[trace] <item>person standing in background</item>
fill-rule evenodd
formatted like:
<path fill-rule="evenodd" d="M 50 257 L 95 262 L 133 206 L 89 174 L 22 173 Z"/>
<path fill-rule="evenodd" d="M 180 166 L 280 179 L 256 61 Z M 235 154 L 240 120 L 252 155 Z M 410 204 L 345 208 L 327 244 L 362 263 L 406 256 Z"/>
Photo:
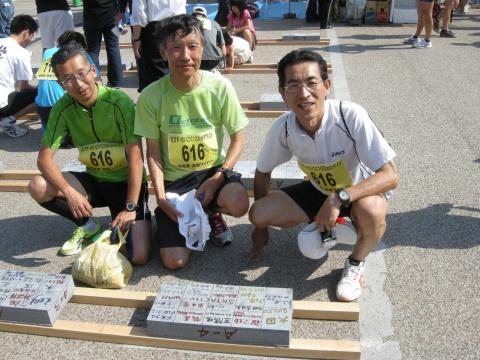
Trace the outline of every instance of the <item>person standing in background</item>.
<path fill-rule="evenodd" d="M 13 0 L 0 0 L 0 38 L 5 38 L 9 36 L 10 34 L 10 26 L 14 13 L 14 9 Z"/>
<path fill-rule="evenodd" d="M 74 26 L 73 15 L 66 0 L 35 0 L 38 17 L 42 46 L 44 51 L 47 49 L 54 48 L 56 44 L 56 40 L 66 31 L 74 31 Z"/>
<path fill-rule="evenodd" d="M 418 9 L 417 11 L 418 15 L 417 28 L 415 33 L 411 36 L 403 40 L 403 43 L 407 44 L 411 44 L 414 48 L 431 48 L 432 44 L 430 40 L 433 28 L 433 21 L 432 17 L 433 7 L 433 0 L 418 0 Z M 425 28 L 425 38 L 421 41 L 419 37 L 423 30 Z"/>
<path fill-rule="evenodd" d="M 161 57 L 158 45 L 154 36 L 155 30 L 161 26 L 161 21 L 173 15 L 186 14 L 186 0 L 133 0 L 131 9 L 132 13 L 131 18 L 133 48 L 134 54 L 137 59 L 138 67 L 139 86 L 138 93 L 151 83 L 161 78 L 169 72 L 167 61 Z"/>
<path fill-rule="evenodd" d="M 119 47 L 119 38 L 111 29 L 117 30 L 117 19 L 119 15 L 118 2 L 111 0 L 84 0 L 83 17 L 83 25 L 84 33 L 87 43 L 87 50 L 94 60 L 97 68 L 100 69 L 99 56 L 102 38 L 103 37 L 106 47 L 108 67 L 107 68 L 107 86 L 112 87 L 120 87 L 123 81 L 122 62 Z"/>

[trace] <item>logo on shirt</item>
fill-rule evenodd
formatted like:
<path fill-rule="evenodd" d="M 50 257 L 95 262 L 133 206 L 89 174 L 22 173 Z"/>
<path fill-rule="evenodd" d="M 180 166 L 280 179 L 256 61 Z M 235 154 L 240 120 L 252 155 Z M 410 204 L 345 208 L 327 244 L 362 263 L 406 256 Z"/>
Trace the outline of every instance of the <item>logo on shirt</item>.
<path fill-rule="evenodd" d="M 184 118 L 180 115 L 171 115 L 170 114 L 168 123 L 170 128 L 175 127 L 193 127 L 197 129 L 207 128 L 211 128 L 212 126 L 206 118 Z"/>
<path fill-rule="evenodd" d="M 345 154 L 345 150 L 340 150 L 342 151 L 332 152 L 331 155 L 332 158 L 338 156 L 343 155 Z"/>
<path fill-rule="evenodd" d="M 3 59 L 3 54 L 4 56 L 7 52 L 7 50 L 6 46 L 2 45 L 0 47 L 0 59 Z"/>

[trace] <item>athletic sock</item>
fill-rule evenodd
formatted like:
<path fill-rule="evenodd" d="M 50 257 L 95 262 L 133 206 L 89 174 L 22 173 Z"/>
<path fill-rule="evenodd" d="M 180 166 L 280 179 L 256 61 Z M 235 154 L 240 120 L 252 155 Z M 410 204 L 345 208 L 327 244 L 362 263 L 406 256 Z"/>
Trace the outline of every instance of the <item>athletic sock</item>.
<path fill-rule="evenodd" d="M 361 261 L 355 259 L 351 257 L 347 258 L 349 259 L 349 262 L 351 265 L 358 266 L 360 265 Z"/>
<path fill-rule="evenodd" d="M 88 221 L 84 224 L 82 226 L 86 231 L 90 232 L 94 232 L 97 228 L 97 224 L 92 218 L 88 218 Z"/>
<path fill-rule="evenodd" d="M 86 224 L 90 218 L 75 218 L 72 213 L 67 202 L 64 198 L 56 197 L 49 201 L 38 204 L 48 210 L 57 214 L 70 220 L 79 226 Z"/>

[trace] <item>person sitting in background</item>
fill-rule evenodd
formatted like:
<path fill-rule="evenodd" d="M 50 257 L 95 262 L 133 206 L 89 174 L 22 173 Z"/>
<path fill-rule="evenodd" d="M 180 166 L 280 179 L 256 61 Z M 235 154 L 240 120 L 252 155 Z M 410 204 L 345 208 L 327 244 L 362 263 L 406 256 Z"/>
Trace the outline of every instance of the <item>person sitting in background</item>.
<path fill-rule="evenodd" d="M 222 33 L 222 29 L 216 21 L 208 19 L 207 14 L 207 10 L 203 7 L 198 6 L 193 9 L 192 15 L 201 21 L 203 29 L 205 42 L 202 55 L 202 59 L 200 69 L 210 71 L 219 67 L 219 64 L 223 62 L 226 52 L 224 37 Z"/>
<path fill-rule="evenodd" d="M 235 64 L 238 65 L 243 64 L 249 62 L 253 62 L 253 53 L 250 47 L 248 42 L 242 38 L 236 36 L 232 36 L 225 30 L 223 30 L 223 35 L 225 40 L 226 52 L 226 59 L 225 70 L 233 70 Z"/>
<path fill-rule="evenodd" d="M 230 4 L 231 12 L 227 15 L 228 23 L 227 27 L 227 31 L 233 35 L 239 36 L 245 39 L 249 44 L 251 49 L 253 50 L 255 46 L 256 40 L 256 35 L 252 19 L 250 14 L 247 9 L 245 0 L 231 0 Z"/>
<path fill-rule="evenodd" d="M 34 100 L 37 94 L 37 88 L 30 85 L 28 81 L 33 79 L 31 63 L 31 52 L 25 49 L 32 41 L 38 27 L 34 19 L 28 15 L 18 15 L 13 18 L 11 25 L 11 33 L 9 37 L 0 39 L 0 129 L 10 137 L 22 137 L 29 131 L 16 125 L 16 118 L 36 110 Z M 18 90 L 14 89 L 17 84 Z"/>

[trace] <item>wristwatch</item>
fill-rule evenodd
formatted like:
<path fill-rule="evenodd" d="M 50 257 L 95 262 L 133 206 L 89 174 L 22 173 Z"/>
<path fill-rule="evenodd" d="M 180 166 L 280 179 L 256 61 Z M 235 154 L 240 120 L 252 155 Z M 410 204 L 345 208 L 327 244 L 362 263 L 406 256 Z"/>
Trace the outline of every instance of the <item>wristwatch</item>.
<path fill-rule="evenodd" d="M 336 196 L 340 201 L 342 205 L 341 206 L 345 208 L 347 208 L 350 204 L 350 196 L 347 190 L 343 189 L 337 189 L 335 192 Z"/>
<path fill-rule="evenodd" d="M 216 170 L 216 172 L 221 172 L 223 176 L 225 181 L 226 181 L 231 178 L 240 178 L 240 174 L 238 172 L 234 171 L 231 169 L 221 167 Z"/>
<path fill-rule="evenodd" d="M 127 201 L 125 205 L 125 209 L 127 212 L 131 212 L 136 211 L 139 207 L 135 202 Z"/>

